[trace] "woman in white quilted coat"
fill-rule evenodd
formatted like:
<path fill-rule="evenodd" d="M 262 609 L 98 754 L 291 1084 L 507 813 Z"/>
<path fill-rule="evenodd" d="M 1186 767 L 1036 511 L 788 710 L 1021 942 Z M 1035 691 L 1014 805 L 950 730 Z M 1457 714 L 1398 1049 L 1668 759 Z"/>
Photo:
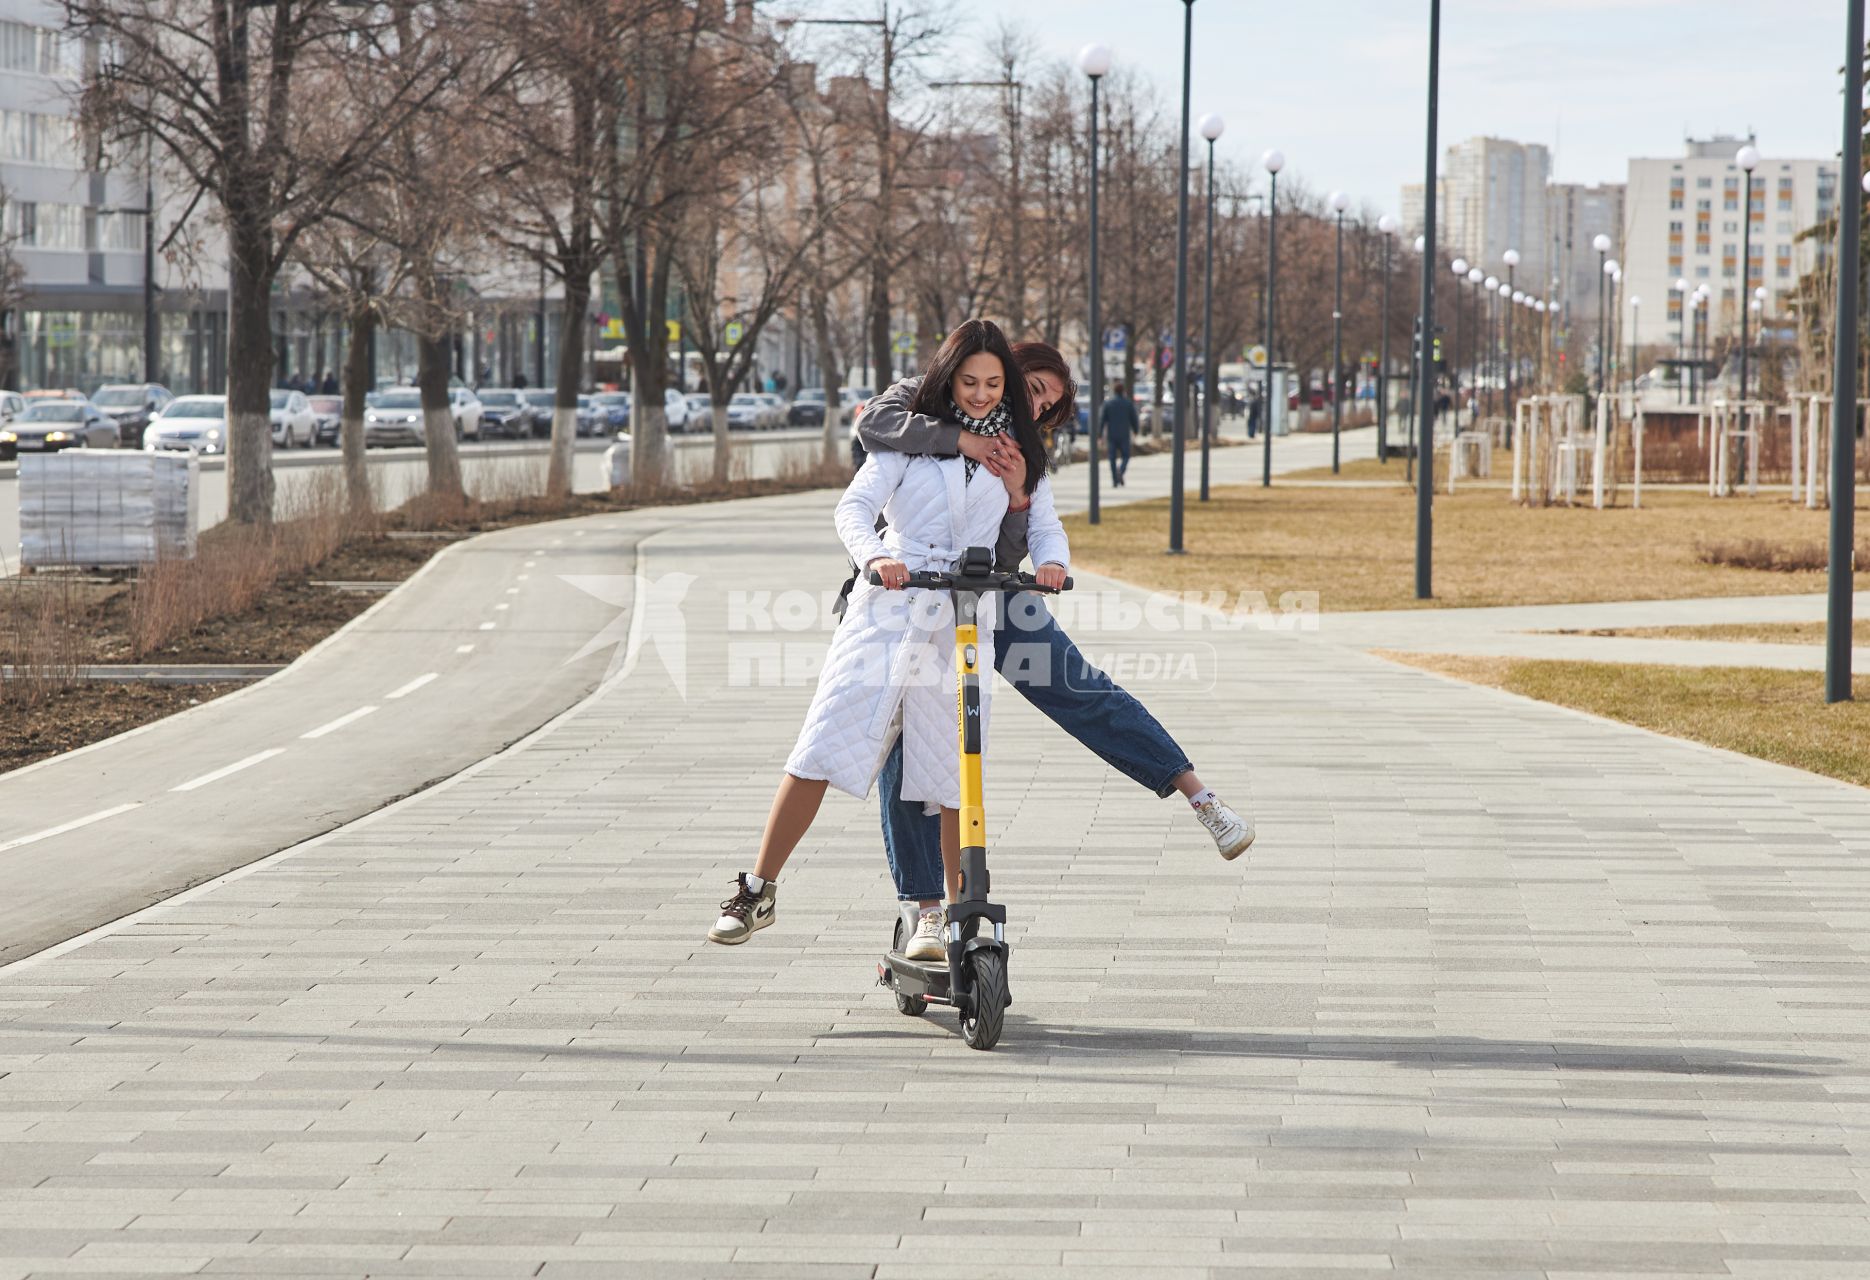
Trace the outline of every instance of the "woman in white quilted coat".
<path fill-rule="evenodd" d="M 1030 416 L 1025 384 L 1007 340 L 992 322 L 970 319 L 950 334 L 931 362 L 917 395 L 926 412 L 940 412 L 976 435 L 1011 435 L 1023 463 L 1000 477 L 971 458 L 879 453 L 868 458 L 837 507 L 836 530 L 861 572 L 877 572 L 883 586 L 860 582 L 833 639 L 818 687 L 772 806 L 753 871 L 740 873 L 709 939 L 736 945 L 775 920 L 776 877 L 815 817 L 828 783 L 862 799 L 900 734 L 904 753 L 901 798 L 940 812 L 944 868 L 951 898 L 958 878 L 959 749 L 955 724 L 954 621 L 949 593 L 901 587 L 911 572 L 953 570 L 968 546 L 995 546 L 1008 511 L 1028 510 L 1028 538 L 1040 585 L 1058 587 L 1067 573 L 1067 544 L 1052 503 L 1044 446 Z M 990 671 L 993 597 L 981 600 L 982 668 Z M 986 731 L 990 682 L 982 682 L 982 725 Z"/>

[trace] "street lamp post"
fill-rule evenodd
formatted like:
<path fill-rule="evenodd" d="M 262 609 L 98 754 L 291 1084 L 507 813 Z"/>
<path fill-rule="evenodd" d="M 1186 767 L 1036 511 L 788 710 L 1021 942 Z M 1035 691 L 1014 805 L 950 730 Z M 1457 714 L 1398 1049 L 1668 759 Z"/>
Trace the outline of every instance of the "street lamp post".
<path fill-rule="evenodd" d="M 1270 487 L 1271 446 L 1275 407 L 1273 403 L 1275 352 L 1277 236 L 1277 178 L 1286 161 L 1283 153 L 1275 148 L 1263 153 L 1261 163 L 1269 175 L 1267 273 L 1265 309 L 1265 345 L 1267 353 L 1264 377 L 1263 409 L 1265 415 L 1263 444 L 1262 487 Z"/>
<path fill-rule="evenodd" d="M 1510 424 L 1510 413 L 1506 410 L 1506 389 L 1507 371 L 1511 358 L 1510 344 L 1506 342 L 1504 335 L 1510 333 L 1513 288 L 1509 282 L 1502 282 L 1497 286 L 1498 310 L 1500 321 L 1500 331 L 1496 336 L 1498 354 L 1496 370 L 1502 381 L 1500 403 L 1502 407 L 1501 416 Z"/>
<path fill-rule="evenodd" d="M 1599 253 L 1600 269 L 1598 277 L 1597 392 L 1602 395 L 1605 381 L 1606 327 L 1604 284 L 1607 273 L 1607 255 L 1611 245 L 1610 237 L 1599 232 L 1593 239 L 1593 248 Z"/>
<path fill-rule="evenodd" d="M 1826 701 L 1835 702 L 1852 699 L 1852 579 L 1854 540 L 1855 473 L 1854 464 L 1857 415 L 1857 380 L 1860 355 L 1858 300 L 1862 282 L 1860 251 L 1862 195 L 1841 183 L 1837 255 L 1832 421 L 1831 426 L 1831 490 L 1826 643 Z M 1864 28 L 1864 0 L 1848 0 L 1842 174 L 1854 176 L 1861 174 Z M 1870 192 L 1870 179 L 1860 179 L 1864 192 Z"/>
<path fill-rule="evenodd" d="M 1202 427 L 1199 501 L 1208 502 L 1210 495 L 1210 451 L 1213 428 L 1213 399 L 1218 386 L 1217 347 L 1213 332 L 1214 225 L 1216 200 L 1214 188 L 1214 147 L 1225 128 L 1221 115 L 1209 113 L 1200 120 L 1199 129 L 1208 144 L 1205 270 L 1204 293 Z"/>
<path fill-rule="evenodd" d="M 1387 385 L 1389 378 L 1389 330 L 1391 255 L 1394 239 L 1401 226 L 1400 219 L 1392 214 L 1384 213 L 1378 220 L 1378 230 L 1383 239 L 1383 283 L 1380 328 L 1379 363 L 1376 395 L 1378 420 L 1378 456 L 1381 463 L 1387 463 Z"/>
<path fill-rule="evenodd" d="M 1640 325 L 1641 297 L 1633 295 L 1629 301 L 1631 314 L 1630 353 L 1630 372 L 1632 403 L 1634 407 L 1638 391 L 1637 381 L 1638 377 L 1638 344 Z"/>
<path fill-rule="evenodd" d="M 1343 230 L 1345 213 L 1349 206 L 1349 198 L 1343 191 L 1333 191 L 1328 198 L 1328 205 L 1335 216 L 1336 230 L 1336 257 L 1334 283 L 1332 389 L 1333 432 L 1332 469 L 1334 474 L 1340 473 L 1341 400 L 1343 384 L 1342 351 Z"/>
<path fill-rule="evenodd" d="M 1618 348 L 1621 288 L 1623 276 L 1620 263 L 1613 259 L 1607 265 L 1609 274 L 1607 318 L 1608 322 L 1609 354 L 1612 366 L 1612 376 L 1606 387 L 1613 391 L 1620 380 L 1620 371 L 1613 367 L 1621 364 Z"/>
<path fill-rule="evenodd" d="M 1453 341 L 1450 355 L 1451 391 L 1454 430 L 1459 428 L 1461 404 L 1462 335 L 1464 310 L 1464 298 L 1460 286 L 1468 277 L 1469 265 L 1465 259 L 1457 257 L 1450 265 L 1456 281 L 1456 291 L 1452 300 L 1454 324 Z M 1421 447 L 1431 453 L 1434 446 L 1433 436 L 1422 439 Z"/>
<path fill-rule="evenodd" d="M 1486 344 L 1483 365 L 1483 373 L 1487 380 L 1485 395 L 1488 417 L 1493 416 L 1494 402 L 1492 382 L 1497 375 L 1497 348 L 1498 328 L 1497 295 L 1500 283 L 1497 277 L 1487 275 L 1483 282 L 1484 309 L 1483 313 L 1486 332 Z"/>
<path fill-rule="evenodd" d="M 1676 303 L 1676 404 L 1681 404 L 1683 384 L 1689 375 L 1689 361 L 1687 350 L 1689 335 L 1689 279 L 1683 275 L 1676 275 L 1676 292 L 1682 299 Z"/>
<path fill-rule="evenodd" d="M 1480 390 L 1481 344 L 1479 330 L 1484 318 L 1479 305 L 1479 291 L 1485 281 L 1485 275 L 1481 268 L 1474 266 L 1467 272 L 1467 281 L 1472 287 L 1468 299 L 1470 311 L 1470 327 L 1472 331 L 1470 342 L 1470 410 L 1469 426 L 1472 430 L 1477 425 L 1480 408 Z M 1457 411 L 1456 424 L 1459 420 Z"/>
<path fill-rule="evenodd" d="M 1421 257 L 1420 296 L 1421 315 L 1417 338 L 1421 388 L 1416 407 L 1420 461 L 1416 494 L 1415 594 L 1418 599 L 1432 599 L 1433 407 L 1429 392 L 1433 379 L 1431 357 L 1435 320 L 1434 297 L 1434 266 L 1437 259 L 1437 192 L 1440 0 L 1430 0 L 1426 120 L 1424 199 L 1424 250 Z"/>
<path fill-rule="evenodd" d="M 1190 132 L 1190 83 L 1192 68 L 1192 16 L 1194 0 L 1184 0 L 1184 42 L 1181 95 L 1180 158 L 1178 173 L 1178 212 L 1176 246 L 1174 355 L 1175 398 L 1172 443 L 1169 554 L 1183 553 L 1184 453 L 1186 425 L 1189 403 L 1187 379 L 1187 315 L 1188 179 Z"/>
<path fill-rule="evenodd" d="M 1741 170 L 1743 229 L 1743 251 L 1741 257 L 1739 383 L 1740 426 L 1743 433 L 1748 427 L 1747 399 L 1749 374 L 1748 347 L 1750 338 L 1749 291 L 1752 287 L 1750 242 L 1751 238 L 1751 193 L 1752 175 L 1762 158 L 1757 148 L 1747 144 L 1736 151 L 1735 162 Z"/>
<path fill-rule="evenodd" d="M 1513 340 L 1513 308 L 1507 308 L 1505 337 L 1506 361 L 1503 392 L 1504 400 L 1504 415 L 1511 431 L 1514 417 L 1513 406 L 1514 345 Z M 1508 248 L 1503 255 L 1503 260 L 1507 267 L 1507 293 L 1510 297 L 1517 292 L 1514 288 L 1516 269 L 1522 258 L 1517 249 Z M 1523 301 L 1523 293 L 1512 299 L 1516 306 Z"/>
<path fill-rule="evenodd" d="M 1099 82 L 1110 69 L 1111 54 L 1108 48 L 1096 43 L 1085 46 L 1079 53 L 1079 67 L 1090 79 L 1089 172 L 1089 265 L 1088 276 L 1090 405 L 1089 409 L 1088 476 L 1089 491 L 1088 520 L 1093 525 L 1100 523 L 1098 453 L 1103 395 L 1103 335 L 1100 310 L 1099 197 L 1098 135 L 1099 131 Z"/>

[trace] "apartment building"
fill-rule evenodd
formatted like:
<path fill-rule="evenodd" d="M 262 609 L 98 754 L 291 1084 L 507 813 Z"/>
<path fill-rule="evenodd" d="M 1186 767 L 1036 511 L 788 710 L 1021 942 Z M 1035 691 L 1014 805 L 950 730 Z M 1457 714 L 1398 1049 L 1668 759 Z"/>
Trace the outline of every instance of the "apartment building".
<path fill-rule="evenodd" d="M 1738 149 L 1757 140 L 1723 135 L 1687 141 L 1681 156 L 1630 160 L 1626 211 L 1625 292 L 1643 298 L 1644 324 L 1667 322 L 1667 333 L 1674 333 L 1683 299 L 1672 286 L 1677 279 L 1711 288 L 1710 325 L 1715 333 L 1737 332 L 1744 299 L 1760 287 L 1768 291 L 1763 314 L 1769 319 L 1780 314 L 1785 298 L 1831 247 L 1820 240 L 1799 241 L 1801 233 L 1832 216 L 1838 196 L 1838 161 L 1829 159 L 1779 157 L 1764 149 L 1751 181 L 1751 255 L 1743 278 L 1739 260 L 1748 241 L 1743 226 L 1743 174 L 1735 160 Z"/>
<path fill-rule="evenodd" d="M 1525 144 L 1489 137 L 1475 137 L 1447 147 L 1437 193 L 1438 242 L 1445 256 L 1461 256 L 1504 279 L 1507 273 L 1503 255 L 1512 248 L 1521 255 L 1514 279 L 1535 293 L 1547 272 L 1547 188 L 1551 167 L 1549 150 L 1540 144 Z M 1407 238 L 1421 234 L 1424 224 L 1424 186 L 1420 183 L 1404 185 L 1401 194 L 1401 214 Z"/>

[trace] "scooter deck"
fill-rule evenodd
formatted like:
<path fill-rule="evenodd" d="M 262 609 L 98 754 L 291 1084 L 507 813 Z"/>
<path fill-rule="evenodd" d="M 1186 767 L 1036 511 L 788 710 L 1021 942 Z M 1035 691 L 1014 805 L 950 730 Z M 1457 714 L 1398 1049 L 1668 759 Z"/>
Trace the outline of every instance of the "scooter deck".
<path fill-rule="evenodd" d="M 951 1003 L 950 977 L 946 961 L 928 962 L 909 959 L 897 951 L 889 951 L 884 957 L 879 969 L 879 980 L 885 982 L 905 997 L 922 997 L 933 1003 Z"/>

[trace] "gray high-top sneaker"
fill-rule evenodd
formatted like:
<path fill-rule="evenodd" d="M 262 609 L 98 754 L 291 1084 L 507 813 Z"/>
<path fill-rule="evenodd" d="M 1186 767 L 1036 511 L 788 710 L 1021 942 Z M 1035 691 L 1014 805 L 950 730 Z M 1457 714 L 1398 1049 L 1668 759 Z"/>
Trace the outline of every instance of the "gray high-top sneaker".
<path fill-rule="evenodd" d="M 737 876 L 733 895 L 721 904 L 721 916 L 708 933 L 708 939 L 716 943 L 732 945 L 744 942 L 755 932 L 772 924 L 776 916 L 776 881 L 766 881 L 758 891 L 749 885 L 746 872 Z"/>

